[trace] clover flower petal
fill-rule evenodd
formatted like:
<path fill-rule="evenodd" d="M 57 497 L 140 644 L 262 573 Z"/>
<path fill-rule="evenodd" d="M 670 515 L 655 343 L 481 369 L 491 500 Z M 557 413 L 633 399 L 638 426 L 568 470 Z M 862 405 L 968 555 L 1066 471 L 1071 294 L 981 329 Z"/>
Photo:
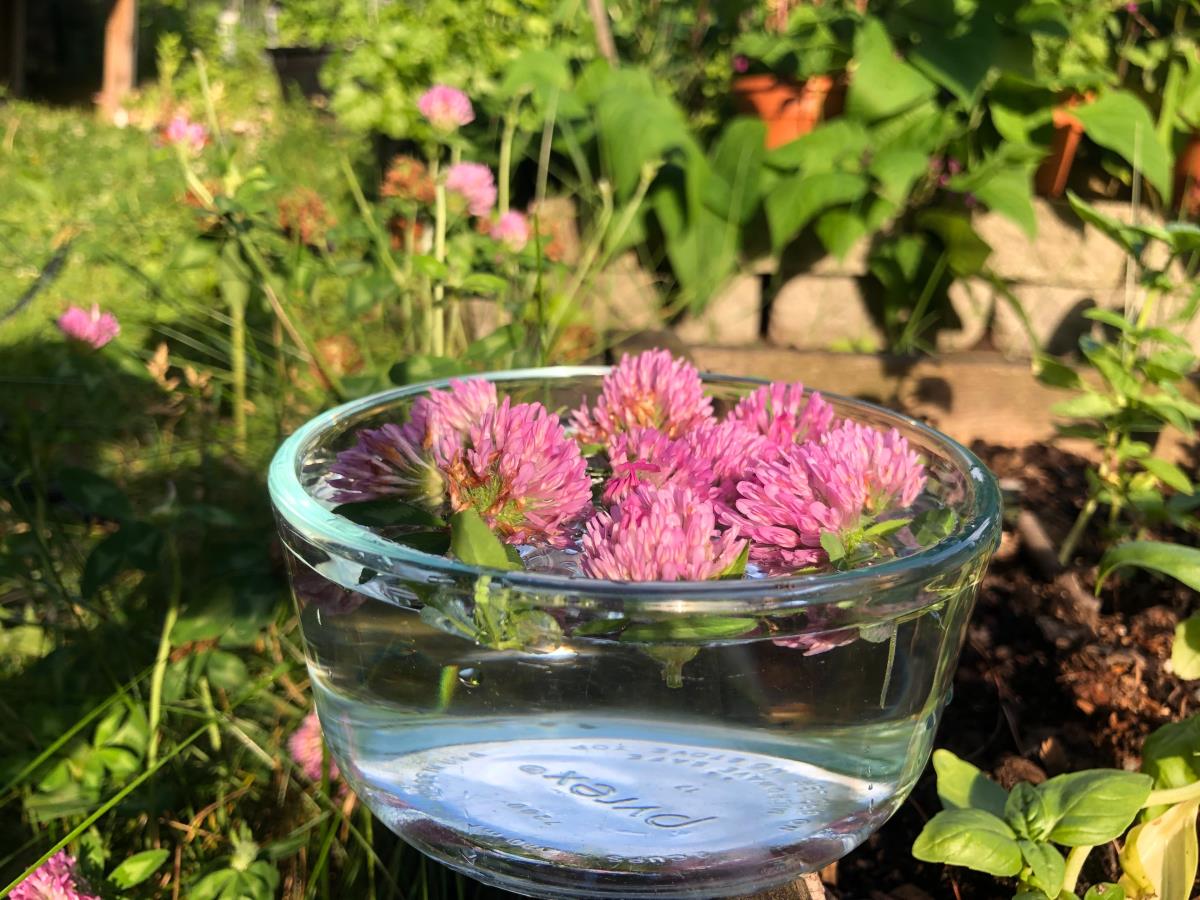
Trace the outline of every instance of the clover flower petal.
<path fill-rule="evenodd" d="M 85 891 L 76 872 L 77 860 L 65 851 L 61 850 L 51 857 L 14 888 L 9 896 L 13 900 L 100 900 L 99 896 Z"/>
<path fill-rule="evenodd" d="M 474 111 L 468 96 L 460 90 L 443 84 L 438 84 L 426 90 L 418 100 L 418 110 L 437 131 L 449 133 L 474 121 Z"/>

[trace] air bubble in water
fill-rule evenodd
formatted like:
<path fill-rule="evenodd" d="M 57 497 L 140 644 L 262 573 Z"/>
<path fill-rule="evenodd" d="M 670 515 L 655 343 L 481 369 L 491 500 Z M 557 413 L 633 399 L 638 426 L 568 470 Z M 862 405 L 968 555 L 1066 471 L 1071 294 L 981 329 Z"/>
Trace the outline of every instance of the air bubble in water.
<path fill-rule="evenodd" d="M 459 673 L 459 680 L 461 684 L 467 687 L 478 687 L 482 681 L 479 672 L 473 668 L 464 668 Z"/>

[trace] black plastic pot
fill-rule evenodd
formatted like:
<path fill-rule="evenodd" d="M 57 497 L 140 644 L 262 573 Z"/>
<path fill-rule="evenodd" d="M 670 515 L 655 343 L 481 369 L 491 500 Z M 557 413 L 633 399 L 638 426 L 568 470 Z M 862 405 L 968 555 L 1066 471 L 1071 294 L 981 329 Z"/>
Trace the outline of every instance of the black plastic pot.
<path fill-rule="evenodd" d="M 329 96 L 319 81 L 319 71 L 332 54 L 329 47 L 276 47 L 268 49 L 279 83 L 285 96 L 298 92 L 308 99 Z"/>

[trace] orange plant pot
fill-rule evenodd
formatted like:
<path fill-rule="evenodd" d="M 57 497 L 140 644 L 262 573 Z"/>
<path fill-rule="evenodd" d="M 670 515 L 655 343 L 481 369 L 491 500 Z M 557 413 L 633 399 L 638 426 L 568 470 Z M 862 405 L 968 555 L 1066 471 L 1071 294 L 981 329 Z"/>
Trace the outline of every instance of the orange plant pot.
<path fill-rule="evenodd" d="M 1184 149 L 1177 158 L 1175 163 L 1174 196 L 1180 214 L 1187 217 L 1195 216 L 1200 210 L 1200 132 L 1193 132 Z"/>
<path fill-rule="evenodd" d="M 739 76 L 732 84 L 737 107 L 741 113 L 759 117 L 766 125 L 766 148 L 771 149 L 783 145 L 811 132 L 821 120 L 840 114 L 844 105 L 845 88 L 843 83 L 828 75 L 813 76 L 801 82 L 790 81 L 767 74 Z"/>
<path fill-rule="evenodd" d="M 1073 95 L 1053 111 L 1054 135 L 1048 156 L 1039 167 L 1035 175 L 1035 187 L 1039 195 L 1052 198 L 1060 197 L 1065 191 L 1070 173 L 1084 130 L 1083 124 L 1069 109 L 1094 98 L 1094 94 L 1084 95 Z"/>

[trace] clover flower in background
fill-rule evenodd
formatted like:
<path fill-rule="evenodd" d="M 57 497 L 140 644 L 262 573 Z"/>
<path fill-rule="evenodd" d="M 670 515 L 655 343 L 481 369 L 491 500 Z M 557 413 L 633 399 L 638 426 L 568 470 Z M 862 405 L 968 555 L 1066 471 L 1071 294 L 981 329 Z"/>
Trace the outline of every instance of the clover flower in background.
<path fill-rule="evenodd" d="M 320 782 L 322 778 L 325 753 L 325 745 L 322 728 L 317 714 L 315 710 L 309 713 L 288 739 L 288 748 L 291 756 L 307 778 L 314 782 Z M 329 778 L 331 782 L 338 780 L 339 771 L 334 760 L 329 758 Z"/>
<path fill-rule="evenodd" d="M 290 237 L 309 247 L 316 247 L 325 244 L 327 232 L 337 224 L 337 219 L 330 211 L 318 193 L 309 187 L 296 187 L 277 201 L 277 217 L 280 230 Z"/>
<path fill-rule="evenodd" d="M 445 186 L 447 191 L 462 198 L 470 215 L 482 218 L 490 214 L 495 204 L 497 196 L 497 188 L 491 171 L 485 164 L 470 162 L 462 162 L 450 167 L 446 175 Z"/>
<path fill-rule="evenodd" d="M 659 488 L 644 485 L 609 510 L 600 512 L 587 522 L 582 541 L 581 569 L 588 577 L 619 581 L 657 581 L 708 580 L 718 577 L 736 562 L 746 544 L 735 528 L 719 532 L 714 504 L 688 487 L 672 484 Z"/>
<path fill-rule="evenodd" d="M 208 142 L 209 136 L 207 128 L 201 123 L 192 121 L 185 115 L 180 114 L 173 117 L 163 129 L 161 133 L 161 139 L 164 144 L 182 147 L 197 153 L 202 150 Z"/>
<path fill-rule="evenodd" d="M 582 442 L 606 444 L 618 434 L 638 426 L 656 428 L 671 439 L 714 420 L 711 398 L 706 397 L 697 369 L 684 359 L 675 359 L 668 350 L 650 350 L 634 356 L 624 355 L 618 364 L 603 379 L 600 396 L 591 409 L 586 402 L 570 417 L 579 438 Z"/>
<path fill-rule="evenodd" d="M 757 389 L 742 399 L 730 413 L 730 419 L 740 422 L 767 438 L 777 450 L 781 451 L 792 445 L 818 439 L 831 427 L 835 416 L 833 408 L 817 393 L 806 394 L 802 383 L 772 382 Z"/>
<path fill-rule="evenodd" d="M 77 861 L 65 851 L 60 850 L 51 857 L 13 889 L 9 896 L 11 900 L 100 900 L 100 897 L 87 891 L 77 873 Z"/>
<path fill-rule="evenodd" d="M 101 311 L 98 304 L 93 304 L 90 312 L 72 304 L 57 320 L 57 326 L 64 335 L 73 340 L 90 345 L 93 349 L 100 349 L 114 339 L 120 332 L 119 322 L 113 314 Z"/>
<path fill-rule="evenodd" d="M 451 133 L 473 121 L 475 117 L 472 105 L 467 95 L 460 90 L 443 84 L 438 84 L 428 89 L 418 100 L 418 109 L 436 130 L 443 133 Z"/>
<path fill-rule="evenodd" d="M 379 191 L 382 197 L 421 204 L 432 204 L 435 199 L 435 185 L 424 162 L 410 156 L 398 155 L 392 159 Z"/>
<path fill-rule="evenodd" d="M 514 404 L 507 397 L 497 406 L 487 411 L 478 423 L 468 429 L 462 448 L 445 469 L 451 509 L 457 512 L 473 507 L 501 539 L 513 544 L 544 542 L 554 545 L 567 543 L 566 526 L 582 518 L 591 507 L 591 482 L 579 445 L 567 434 L 558 418 L 539 403 Z"/>
<path fill-rule="evenodd" d="M 530 226 L 527 217 L 519 211 L 510 211 L 500 215 L 490 228 L 490 237 L 503 245 L 512 252 L 519 253 L 527 245 L 530 235 Z"/>

